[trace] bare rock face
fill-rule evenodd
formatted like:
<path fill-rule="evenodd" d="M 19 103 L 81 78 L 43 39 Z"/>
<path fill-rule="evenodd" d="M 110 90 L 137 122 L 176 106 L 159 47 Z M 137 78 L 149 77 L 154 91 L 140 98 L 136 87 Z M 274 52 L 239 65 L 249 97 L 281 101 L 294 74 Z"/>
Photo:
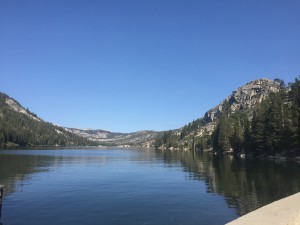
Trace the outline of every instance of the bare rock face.
<path fill-rule="evenodd" d="M 8 95 L 5 101 L 5 102 L 8 106 L 9 108 L 18 113 L 20 113 L 24 114 L 30 118 L 35 120 L 37 121 L 41 121 L 37 116 L 29 112 L 29 110 L 27 110 L 22 106 L 15 100 L 11 98 L 9 98 Z"/>
<path fill-rule="evenodd" d="M 237 110 L 242 109 L 240 110 L 246 109 L 253 108 L 256 104 L 261 102 L 264 99 L 272 92 L 278 92 L 280 87 L 278 83 L 274 81 L 267 79 L 259 79 L 261 80 L 256 80 L 249 83 L 237 89 L 232 95 L 228 97 L 229 102 L 231 105 L 231 109 L 234 113 Z"/>
<path fill-rule="evenodd" d="M 280 88 L 280 84 L 278 82 L 268 79 L 264 78 L 262 79 L 254 80 L 239 88 L 235 91 L 223 101 L 220 104 L 206 112 L 205 117 L 204 115 L 204 120 L 206 124 L 202 130 L 206 129 L 209 133 L 213 131 L 214 126 L 214 122 L 220 117 L 222 110 L 226 101 L 228 102 L 230 106 L 231 112 L 235 112 L 239 110 L 243 110 L 252 109 L 272 92 L 278 92 Z"/>

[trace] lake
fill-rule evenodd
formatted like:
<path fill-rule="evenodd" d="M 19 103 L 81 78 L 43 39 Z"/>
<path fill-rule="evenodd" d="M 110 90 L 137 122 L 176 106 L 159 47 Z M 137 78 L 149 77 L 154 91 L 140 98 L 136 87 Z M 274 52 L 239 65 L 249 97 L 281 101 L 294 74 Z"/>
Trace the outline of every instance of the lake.
<path fill-rule="evenodd" d="M 266 204 L 300 191 L 300 164 L 292 161 L 282 162 L 248 159 L 237 159 L 227 156 L 217 156 L 207 153 L 201 153 L 190 151 L 174 151 L 147 149 L 124 149 L 109 148 L 105 149 L 69 149 L 41 150 L 0 150 L 0 184 L 6 185 L 5 189 L 0 222 L 4 225 L 33 224 L 80 224 L 163 225 L 223 224 Z"/>

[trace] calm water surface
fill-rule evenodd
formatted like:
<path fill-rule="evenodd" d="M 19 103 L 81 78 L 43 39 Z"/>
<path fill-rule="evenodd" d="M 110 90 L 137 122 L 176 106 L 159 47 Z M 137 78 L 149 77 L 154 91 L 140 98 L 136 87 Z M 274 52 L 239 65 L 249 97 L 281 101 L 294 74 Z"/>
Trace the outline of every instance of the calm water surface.
<path fill-rule="evenodd" d="M 114 224 L 126 225 L 145 224 L 151 225 L 204 224 L 223 224 L 270 202 L 300 191 L 300 165 L 294 162 L 275 162 L 259 160 L 250 160 L 232 159 L 228 157 L 216 157 L 209 154 L 186 151 L 161 151 L 150 149 L 85 149 L 81 150 L 18 150 L 0 151 L 0 184 L 6 185 L 0 222 L 4 225 L 31 224 Z"/>

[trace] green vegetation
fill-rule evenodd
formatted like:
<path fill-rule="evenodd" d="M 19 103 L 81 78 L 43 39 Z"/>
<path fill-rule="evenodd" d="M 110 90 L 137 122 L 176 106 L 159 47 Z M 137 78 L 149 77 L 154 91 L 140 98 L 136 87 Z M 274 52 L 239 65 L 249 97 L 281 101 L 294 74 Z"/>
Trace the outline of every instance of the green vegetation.
<path fill-rule="evenodd" d="M 26 114 L 24 113 L 17 112 L 9 107 L 5 101 L 10 97 L 0 92 L 0 146 L 5 148 L 5 147 L 28 146 L 78 146 L 97 145 L 97 143 L 88 140 L 66 131 L 62 127 L 56 126 L 50 123 L 45 122 L 40 119 L 34 114 L 27 109 Z M 14 101 L 21 107 L 15 100 Z"/>
<path fill-rule="evenodd" d="M 300 80 L 296 79 L 286 87 L 283 81 L 276 79 L 275 81 L 281 84 L 279 92 L 271 93 L 267 98 L 256 105 L 253 109 L 243 110 L 232 112 L 228 101 L 224 102 L 221 113 L 211 135 L 203 127 L 203 120 L 199 119 L 183 127 L 181 132 L 167 131 L 156 141 L 156 147 L 168 148 L 172 147 L 182 149 L 212 149 L 217 153 L 230 152 L 237 154 L 244 153 L 258 156 L 279 155 L 290 157 L 295 157 L 300 156 Z"/>

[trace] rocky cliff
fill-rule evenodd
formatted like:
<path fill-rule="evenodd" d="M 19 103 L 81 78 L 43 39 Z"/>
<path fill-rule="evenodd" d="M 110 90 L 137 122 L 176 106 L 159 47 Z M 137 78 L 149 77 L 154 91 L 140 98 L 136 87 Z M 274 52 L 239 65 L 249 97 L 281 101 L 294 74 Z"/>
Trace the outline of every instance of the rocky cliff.
<path fill-rule="evenodd" d="M 278 92 L 280 88 L 280 83 L 269 79 L 264 78 L 252 81 L 243 86 L 240 87 L 224 100 L 220 104 L 206 112 L 204 116 L 204 121 L 205 125 L 201 129 L 200 133 L 204 131 L 204 129 L 210 133 L 212 132 L 217 120 L 220 116 L 223 108 L 226 102 L 229 103 L 230 109 L 233 113 L 239 110 L 250 110 L 255 108 L 255 106 L 268 96 L 272 92 Z"/>
<path fill-rule="evenodd" d="M 167 132 L 156 141 L 155 146 L 162 149 L 168 148 L 173 149 L 189 149 L 197 147 L 203 149 L 212 149 L 212 145 L 217 143 L 219 141 L 225 140 L 229 142 L 233 131 L 234 129 L 233 122 L 234 114 L 239 111 L 242 112 L 243 117 L 248 118 L 247 122 L 251 122 L 253 117 L 253 113 L 257 106 L 272 93 L 276 93 L 284 87 L 284 82 L 278 79 L 272 80 L 264 78 L 262 79 L 254 80 L 240 87 L 236 90 L 219 104 L 213 108 L 207 111 L 203 117 L 196 120 L 175 131 Z M 222 132 L 229 132 L 231 136 L 229 140 L 223 137 L 219 139 L 215 136 L 214 142 L 212 144 L 212 134 L 217 127 L 219 120 L 225 111 L 231 119 L 222 123 Z M 241 133 L 244 128 L 239 127 Z M 232 149 L 228 143 L 229 149 Z M 216 133 L 218 136 L 220 133 Z M 240 122 L 239 126 L 241 126 Z"/>

